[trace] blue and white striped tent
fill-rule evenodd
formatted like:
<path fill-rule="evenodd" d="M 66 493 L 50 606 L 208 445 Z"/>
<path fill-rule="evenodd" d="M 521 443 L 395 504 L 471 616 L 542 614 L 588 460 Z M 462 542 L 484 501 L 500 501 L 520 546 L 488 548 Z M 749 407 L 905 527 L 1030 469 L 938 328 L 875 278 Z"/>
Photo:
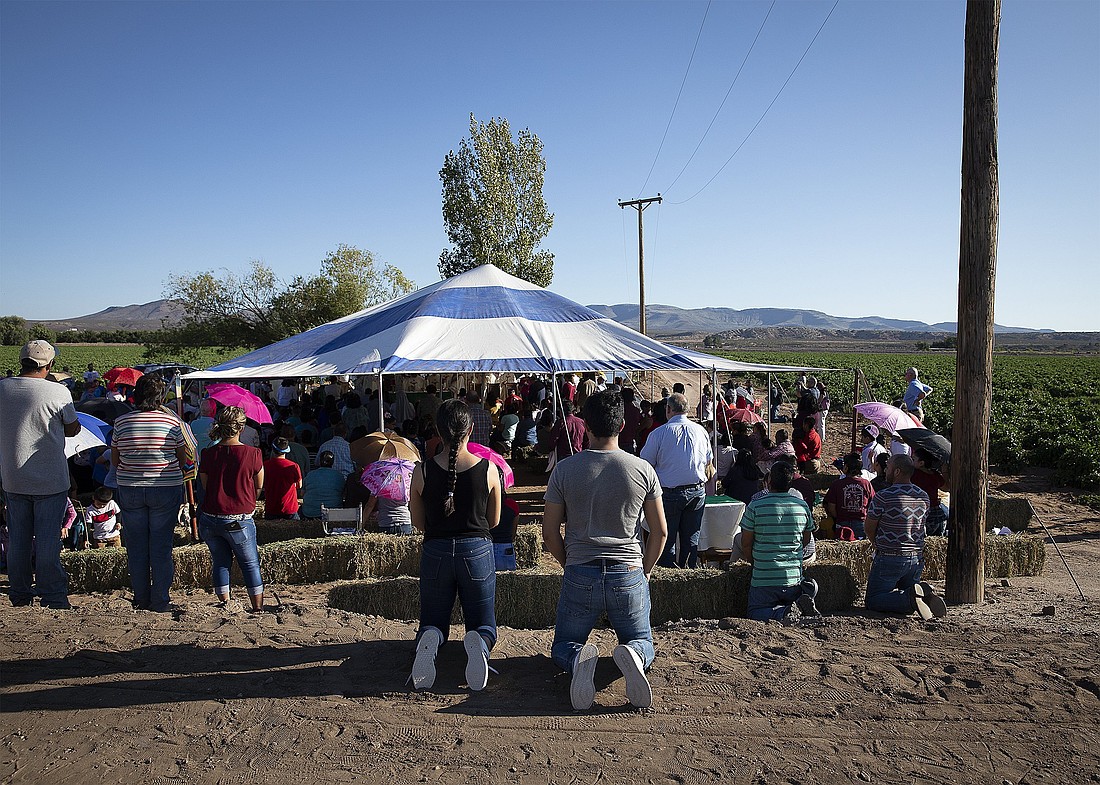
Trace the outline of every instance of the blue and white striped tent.
<path fill-rule="evenodd" d="M 706 371 L 763 371 L 796 369 L 739 363 L 674 347 L 648 337 L 575 302 L 485 264 L 405 296 L 356 313 L 254 351 L 204 371 L 188 374 L 185 379 L 293 378 L 344 375 L 457 372 L 474 373 L 546 373 L 633 370 Z"/>

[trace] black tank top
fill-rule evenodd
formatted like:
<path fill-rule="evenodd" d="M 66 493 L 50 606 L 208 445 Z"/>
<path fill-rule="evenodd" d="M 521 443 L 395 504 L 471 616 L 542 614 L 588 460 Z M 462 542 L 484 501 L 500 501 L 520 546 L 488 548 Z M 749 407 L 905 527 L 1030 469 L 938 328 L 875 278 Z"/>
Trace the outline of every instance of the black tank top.
<path fill-rule="evenodd" d="M 491 538 L 486 512 L 489 493 L 487 478 L 487 461 L 483 459 L 464 471 L 458 472 L 454 493 L 455 510 L 449 517 L 443 513 L 449 485 L 449 472 L 439 466 L 433 458 L 424 463 L 426 468 L 424 488 L 422 495 L 425 511 L 425 539 L 440 539 L 466 537 L 478 537 Z"/>

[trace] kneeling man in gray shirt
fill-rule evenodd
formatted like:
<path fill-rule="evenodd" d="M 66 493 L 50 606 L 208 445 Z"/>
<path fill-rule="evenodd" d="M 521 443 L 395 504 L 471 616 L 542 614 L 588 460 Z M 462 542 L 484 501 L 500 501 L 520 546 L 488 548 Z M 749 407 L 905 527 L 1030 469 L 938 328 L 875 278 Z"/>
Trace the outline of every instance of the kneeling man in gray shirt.
<path fill-rule="evenodd" d="M 618 437 L 624 423 L 623 397 L 610 390 L 591 395 L 582 407 L 590 448 L 557 463 L 550 478 L 545 497 L 543 537 L 546 548 L 565 569 L 558 607 L 552 659 L 571 675 L 571 700 L 574 710 L 589 710 L 595 698 L 594 675 L 599 650 L 587 641 L 600 616 L 605 612 L 620 641 L 612 656 L 625 677 L 627 698 L 636 707 L 652 706 L 652 691 L 645 673 L 654 657 L 650 617 L 649 576 L 663 550 L 667 534 L 658 479 L 652 465 L 618 448 Z M 644 514 L 650 533 L 643 552 L 640 523 Z"/>

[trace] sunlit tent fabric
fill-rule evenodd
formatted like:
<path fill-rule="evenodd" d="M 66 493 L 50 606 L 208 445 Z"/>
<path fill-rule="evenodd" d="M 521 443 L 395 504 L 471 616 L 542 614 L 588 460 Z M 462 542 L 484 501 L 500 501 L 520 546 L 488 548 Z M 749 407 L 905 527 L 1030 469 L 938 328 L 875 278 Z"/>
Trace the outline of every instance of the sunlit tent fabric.
<path fill-rule="evenodd" d="M 343 375 L 455 372 L 480 373 L 542 373 L 637 370 L 703 371 L 797 370 L 780 366 L 752 366 L 674 347 L 650 338 L 569 299 L 508 274 L 491 265 L 484 265 L 382 304 L 320 326 L 203 371 L 185 375 L 185 379 L 287 378 Z"/>

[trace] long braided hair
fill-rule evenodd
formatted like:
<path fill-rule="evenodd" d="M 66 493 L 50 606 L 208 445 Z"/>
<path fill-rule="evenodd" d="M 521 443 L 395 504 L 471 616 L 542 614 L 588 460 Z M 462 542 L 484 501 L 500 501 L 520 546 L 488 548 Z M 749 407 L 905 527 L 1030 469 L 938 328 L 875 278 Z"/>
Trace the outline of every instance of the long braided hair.
<path fill-rule="evenodd" d="M 454 495 L 457 479 L 457 461 L 459 445 L 473 427 L 472 418 L 466 403 L 458 399 L 451 399 L 441 405 L 436 416 L 436 428 L 441 438 L 449 449 L 448 458 L 448 490 L 444 505 L 444 514 L 448 516 L 455 511 Z"/>

